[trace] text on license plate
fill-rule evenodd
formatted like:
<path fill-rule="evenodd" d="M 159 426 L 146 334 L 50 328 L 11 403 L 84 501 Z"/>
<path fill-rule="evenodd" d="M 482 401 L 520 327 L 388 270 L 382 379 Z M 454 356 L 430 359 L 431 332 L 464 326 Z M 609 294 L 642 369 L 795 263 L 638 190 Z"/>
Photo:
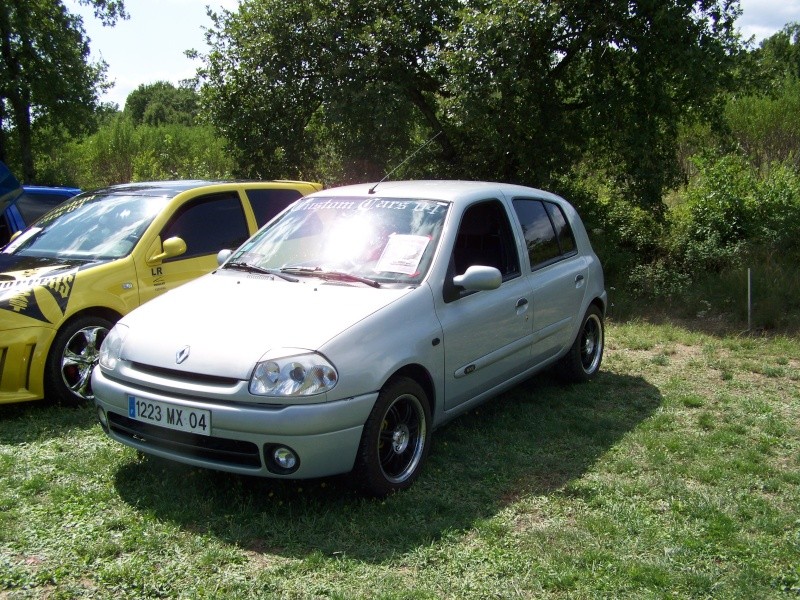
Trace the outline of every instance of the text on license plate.
<path fill-rule="evenodd" d="M 147 422 L 164 427 L 207 436 L 211 434 L 211 411 L 176 405 L 160 401 L 146 400 L 132 396 L 128 396 L 128 417 L 139 421 Z"/>

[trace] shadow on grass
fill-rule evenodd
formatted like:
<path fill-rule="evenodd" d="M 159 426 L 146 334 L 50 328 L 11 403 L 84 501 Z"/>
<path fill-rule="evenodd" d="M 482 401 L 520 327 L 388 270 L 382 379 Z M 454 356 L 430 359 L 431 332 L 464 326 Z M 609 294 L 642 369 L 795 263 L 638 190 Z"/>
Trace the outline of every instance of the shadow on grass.
<path fill-rule="evenodd" d="M 87 429 L 98 423 L 94 407 L 88 403 L 73 407 L 62 406 L 48 401 L 34 401 L 21 403 L 0 405 L 0 442 L 7 444 L 22 444 L 64 435 L 75 429 Z"/>
<path fill-rule="evenodd" d="M 627 433 L 652 414 L 662 401 L 658 390 L 641 378 L 602 372 L 592 383 L 564 387 L 545 375 L 532 379 L 435 432 L 431 454 L 420 478 L 411 489 L 383 500 L 362 498 L 351 488 L 346 477 L 293 482 L 244 477 L 197 469 L 144 456 L 122 467 L 116 472 L 115 485 L 124 502 L 195 533 L 210 535 L 253 552 L 302 557 L 315 553 L 379 562 L 446 536 L 466 531 L 523 495 L 544 495 L 558 490 L 590 469 L 593 463 Z"/>

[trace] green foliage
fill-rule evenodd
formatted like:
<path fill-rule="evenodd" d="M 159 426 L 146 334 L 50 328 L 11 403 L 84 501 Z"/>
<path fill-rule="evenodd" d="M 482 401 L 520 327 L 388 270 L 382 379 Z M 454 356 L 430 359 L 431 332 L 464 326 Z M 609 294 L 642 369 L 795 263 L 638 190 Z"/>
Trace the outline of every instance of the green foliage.
<path fill-rule="evenodd" d="M 617 289 L 616 300 L 627 312 L 635 311 L 636 303 L 657 301 L 656 308 L 691 318 L 720 318 L 739 323 L 747 322 L 747 270 L 752 272 L 754 326 L 770 328 L 797 328 L 800 324 L 800 279 L 789 276 L 800 258 L 800 173 L 792 165 L 775 164 L 761 174 L 741 155 L 731 154 L 695 160 L 697 174 L 685 189 L 673 196 L 665 225 L 661 232 L 633 222 L 632 231 L 653 233 L 650 248 L 637 253 L 625 252 L 625 242 L 612 242 L 613 254 L 606 270 L 610 286 Z M 616 213 L 629 214 L 622 203 L 617 199 L 606 210 L 611 223 Z"/>
<path fill-rule="evenodd" d="M 732 137 L 757 169 L 768 169 L 771 164 L 792 162 L 795 167 L 800 167 L 800 78 L 786 78 L 775 84 L 771 94 L 750 95 L 732 98 L 726 105 L 724 115 L 730 129 Z"/>
<path fill-rule="evenodd" d="M 136 181 L 171 179 L 230 179 L 234 166 L 225 142 L 208 126 L 165 125 L 161 126 L 134 126 L 129 118 L 119 114 L 98 129 L 96 133 L 76 142 L 72 142 L 50 155 L 45 155 L 44 169 L 57 167 L 62 173 L 71 173 L 72 181 L 82 189 L 91 189 L 117 183 Z"/>
<path fill-rule="evenodd" d="M 8 139 L 14 139 L 18 154 L 10 164 L 24 181 L 35 181 L 32 131 L 33 121 L 39 126 L 62 127 L 74 134 L 83 131 L 97 105 L 97 90 L 106 84 L 104 63 L 93 64 L 89 62 L 89 46 L 80 17 L 69 12 L 61 0 L 26 0 L 22 2 L 0 2 L 0 44 L 3 50 L 0 54 L 0 160 L 7 161 Z M 81 4 L 94 6 L 96 15 L 109 25 L 126 16 L 122 0 L 80 0 Z"/>
<path fill-rule="evenodd" d="M 787 77 L 800 80 L 800 22 L 793 22 L 788 24 L 780 31 L 761 42 L 760 48 L 753 53 L 753 58 L 757 62 L 760 79 L 767 82 L 781 82 Z"/>
<path fill-rule="evenodd" d="M 176 87 L 168 82 L 161 81 L 151 84 L 143 84 L 129 94 L 126 100 L 124 113 L 131 118 L 134 125 L 148 125 L 155 126 L 169 124 L 177 124 L 189 126 L 195 124 L 198 111 L 199 97 L 195 90 L 188 87 Z"/>
<path fill-rule="evenodd" d="M 686 189 L 686 204 L 674 211 L 673 243 L 676 251 L 683 254 L 686 265 L 694 269 L 711 270 L 730 263 L 731 258 L 741 255 L 748 248 L 761 247 L 783 252 L 798 247 L 796 232 L 800 227 L 800 173 L 788 164 L 775 164 L 764 177 L 759 178 L 754 168 L 741 156 L 727 155 L 717 159 L 698 159 L 699 176 Z"/>
<path fill-rule="evenodd" d="M 727 155 L 718 160 L 697 159 L 699 175 L 690 185 L 687 190 L 687 221 L 685 225 L 688 242 L 715 246 L 724 249 L 735 247 L 747 239 L 752 227 L 754 194 L 756 190 L 756 180 L 749 165 L 741 158 L 735 155 Z"/>
<path fill-rule="evenodd" d="M 211 120 L 236 147 L 243 171 L 254 175 L 268 168 L 282 172 L 308 172 L 319 156 L 363 166 L 354 171 L 370 178 L 398 163 L 415 144 L 436 134 L 437 156 L 430 160 L 428 169 L 441 176 L 521 182 L 545 186 L 569 173 L 572 166 L 589 157 L 610 175 L 634 204 L 660 211 L 662 190 L 677 177 L 674 155 L 678 123 L 688 115 L 707 115 L 728 80 L 728 68 L 739 47 L 733 24 L 739 8 L 735 2 L 682 0 L 605 3 L 600 11 L 595 1 L 575 0 L 565 3 L 544 3 L 539 0 L 495 0 L 475 4 L 444 0 L 345 0 L 341 2 L 288 3 L 275 0 L 243 0 L 237 11 L 215 14 L 207 37 L 210 47 L 199 75 L 202 103 Z M 346 163 L 337 170 L 349 173 Z"/>

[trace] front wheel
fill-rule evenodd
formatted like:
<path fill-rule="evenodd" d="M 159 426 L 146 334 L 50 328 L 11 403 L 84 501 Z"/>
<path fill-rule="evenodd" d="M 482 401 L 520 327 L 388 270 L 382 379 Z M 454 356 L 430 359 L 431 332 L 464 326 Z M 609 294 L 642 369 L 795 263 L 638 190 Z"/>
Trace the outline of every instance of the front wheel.
<path fill-rule="evenodd" d="M 599 370 L 602 359 L 604 347 L 604 325 L 602 311 L 596 306 L 592 305 L 586 312 L 576 338 L 567 354 L 560 360 L 557 366 L 557 373 L 562 379 L 572 382 L 582 382 L 593 378 Z"/>
<path fill-rule="evenodd" d="M 113 325 L 112 321 L 96 316 L 84 316 L 67 323 L 57 334 L 51 347 L 46 364 L 44 385 L 46 397 L 62 404 L 73 405 L 93 401 L 94 397 L 91 387 L 91 373 L 99 359 L 100 346 Z"/>
<path fill-rule="evenodd" d="M 356 463 L 355 474 L 365 492 L 376 497 L 382 497 L 396 491 L 408 489 L 417 477 L 428 452 L 430 437 L 430 410 L 426 393 L 413 379 L 401 377 L 390 381 L 380 393 L 373 409 L 365 424 Z"/>

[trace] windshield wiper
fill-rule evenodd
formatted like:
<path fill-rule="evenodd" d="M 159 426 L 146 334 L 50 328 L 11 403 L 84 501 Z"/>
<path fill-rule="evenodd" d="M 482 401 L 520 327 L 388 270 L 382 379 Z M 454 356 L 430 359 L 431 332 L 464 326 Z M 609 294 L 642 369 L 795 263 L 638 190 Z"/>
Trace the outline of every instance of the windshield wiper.
<path fill-rule="evenodd" d="M 356 282 L 365 284 L 375 288 L 380 288 L 381 284 L 375 280 L 357 275 L 341 271 L 329 270 L 324 270 L 319 267 L 285 267 L 279 270 L 284 273 L 292 273 L 317 277 L 326 280 Z"/>
<path fill-rule="evenodd" d="M 276 276 L 287 281 L 294 282 L 298 282 L 299 280 L 284 273 L 280 270 L 270 269 L 265 268 L 244 262 L 234 262 L 225 263 L 224 268 L 228 268 L 246 271 L 248 272 Z"/>

